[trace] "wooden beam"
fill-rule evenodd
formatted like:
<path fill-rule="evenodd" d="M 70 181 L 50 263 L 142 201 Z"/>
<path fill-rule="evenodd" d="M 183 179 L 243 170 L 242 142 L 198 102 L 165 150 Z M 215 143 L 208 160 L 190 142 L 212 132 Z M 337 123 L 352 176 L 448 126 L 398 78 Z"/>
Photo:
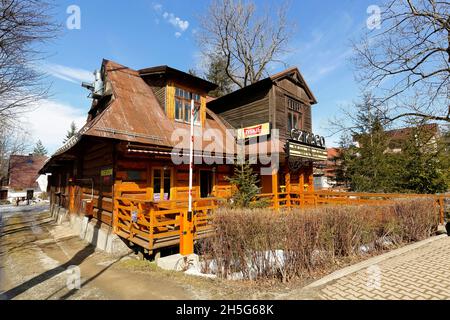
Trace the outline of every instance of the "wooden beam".
<path fill-rule="evenodd" d="M 277 210 L 279 209 L 278 194 L 278 169 L 273 169 L 272 172 L 272 192 L 274 196 L 274 209 Z"/>
<path fill-rule="evenodd" d="M 303 171 L 302 171 L 299 178 L 299 183 L 300 193 L 304 193 L 305 185 L 305 176 Z"/>
<path fill-rule="evenodd" d="M 314 192 L 314 180 L 312 167 L 311 169 L 308 176 L 308 192 Z"/>
<path fill-rule="evenodd" d="M 287 196 L 286 195 L 287 202 L 286 204 L 288 208 L 289 207 L 291 206 L 290 198 L 291 188 L 291 180 L 290 173 L 289 171 L 285 173 L 285 184 Z"/>

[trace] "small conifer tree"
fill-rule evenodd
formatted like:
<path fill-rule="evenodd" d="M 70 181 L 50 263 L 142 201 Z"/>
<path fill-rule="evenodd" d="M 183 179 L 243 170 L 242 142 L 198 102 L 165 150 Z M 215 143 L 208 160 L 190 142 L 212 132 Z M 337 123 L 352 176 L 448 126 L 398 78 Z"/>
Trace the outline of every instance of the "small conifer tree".
<path fill-rule="evenodd" d="M 260 188 L 256 185 L 259 183 L 259 179 L 257 177 L 248 161 L 241 164 L 237 164 L 234 169 L 234 175 L 231 177 L 227 177 L 227 179 L 236 189 L 232 197 L 233 205 L 237 207 L 250 207 L 251 200 L 260 192 Z"/>

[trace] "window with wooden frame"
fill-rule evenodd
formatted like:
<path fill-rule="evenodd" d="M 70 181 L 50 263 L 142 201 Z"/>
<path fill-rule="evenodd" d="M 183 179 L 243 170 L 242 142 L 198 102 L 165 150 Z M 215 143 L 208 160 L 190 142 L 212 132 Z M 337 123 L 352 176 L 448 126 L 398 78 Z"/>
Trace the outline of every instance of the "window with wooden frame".
<path fill-rule="evenodd" d="M 200 95 L 181 88 L 175 88 L 175 120 L 190 123 L 190 119 L 191 99 L 194 99 L 194 106 L 195 110 L 194 115 L 194 124 L 200 124 L 200 105 L 201 107 Z"/>
<path fill-rule="evenodd" d="M 152 179 L 153 197 L 153 201 L 161 201 L 170 200 L 171 193 L 172 179 L 172 169 L 168 169 L 164 170 L 164 168 L 152 168 Z"/>
<path fill-rule="evenodd" d="M 302 113 L 301 115 L 302 106 L 301 102 L 294 99 L 290 97 L 286 96 L 287 114 L 287 132 L 291 132 L 292 129 L 301 129 L 302 127 Z"/>

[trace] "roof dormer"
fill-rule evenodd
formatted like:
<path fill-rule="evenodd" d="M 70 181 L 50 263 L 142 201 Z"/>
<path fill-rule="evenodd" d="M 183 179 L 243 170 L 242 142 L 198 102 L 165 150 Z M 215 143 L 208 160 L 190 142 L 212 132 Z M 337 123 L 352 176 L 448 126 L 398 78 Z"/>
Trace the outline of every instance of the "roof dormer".
<path fill-rule="evenodd" d="M 208 92 L 214 90 L 218 86 L 210 82 L 195 76 L 167 66 L 158 66 L 139 70 L 139 74 L 152 89 L 167 117 L 172 120 L 179 122 L 190 123 L 190 107 L 191 99 L 193 99 L 196 107 L 199 111 L 196 116 L 195 123 L 204 125 L 206 117 L 206 100 Z"/>

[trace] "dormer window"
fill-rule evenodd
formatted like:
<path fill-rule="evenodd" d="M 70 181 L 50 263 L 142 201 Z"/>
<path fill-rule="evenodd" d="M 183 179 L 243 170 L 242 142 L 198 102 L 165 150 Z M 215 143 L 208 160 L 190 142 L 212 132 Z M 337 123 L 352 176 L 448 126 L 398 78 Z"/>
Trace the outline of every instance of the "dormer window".
<path fill-rule="evenodd" d="M 190 117 L 191 99 L 194 99 L 194 105 L 196 111 L 194 115 L 194 123 L 199 125 L 200 121 L 200 112 L 199 112 L 201 104 L 200 95 L 180 88 L 175 88 L 175 120 L 190 123 Z"/>

